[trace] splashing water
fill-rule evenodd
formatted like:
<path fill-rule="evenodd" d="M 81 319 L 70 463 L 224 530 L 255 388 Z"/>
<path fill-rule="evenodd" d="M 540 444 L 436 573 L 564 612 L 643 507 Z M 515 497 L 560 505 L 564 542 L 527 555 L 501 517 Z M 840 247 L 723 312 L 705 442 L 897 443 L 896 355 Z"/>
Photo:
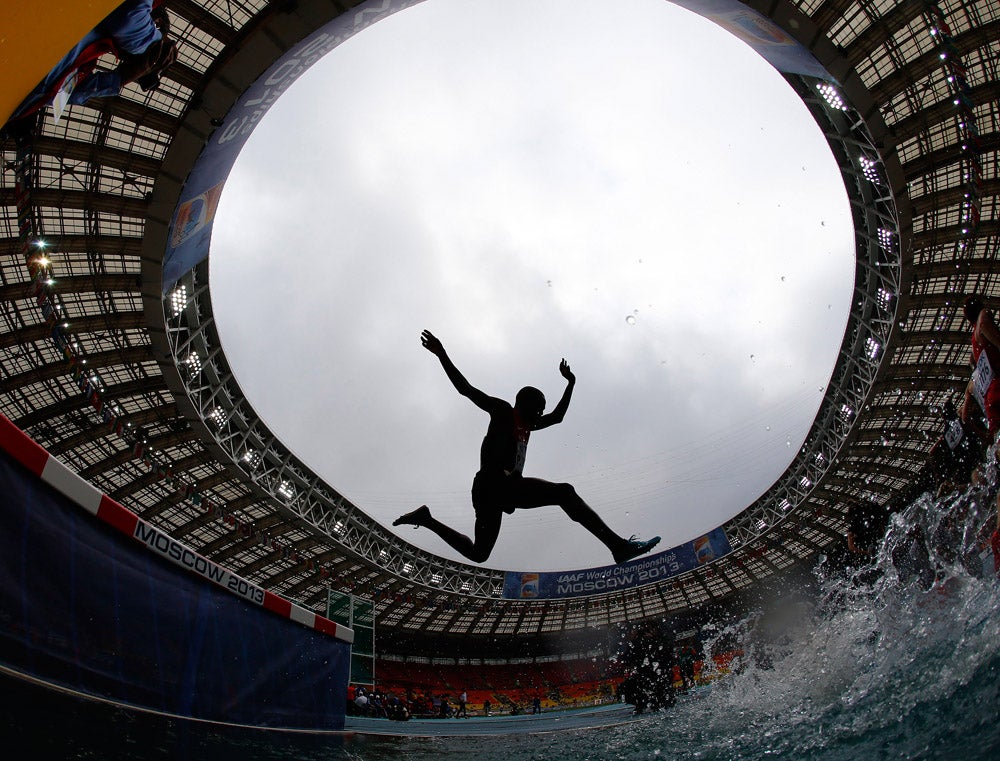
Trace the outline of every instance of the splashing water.
<path fill-rule="evenodd" d="M 676 705 L 623 726 L 573 734 L 504 740 L 502 757 L 508 761 L 535 759 L 581 760 L 673 758 L 719 760 L 776 758 L 855 761 L 862 759 L 995 759 L 1000 753 L 1000 585 L 983 542 L 995 521 L 991 487 L 935 501 L 925 496 L 894 517 L 876 558 L 858 567 L 836 573 L 825 560 L 816 570 L 816 595 L 807 599 L 789 593 L 766 620 L 756 615 L 720 628 L 704 650 L 721 640 L 742 642 L 743 654 L 732 672 L 680 698 Z M 471 753 L 486 760 L 502 756 L 488 740 L 425 744 L 405 742 L 406 758 L 450 758 Z"/>
<path fill-rule="evenodd" d="M 736 673 L 716 681 L 706 699 L 684 702 L 653 720 L 630 729 L 632 749 L 604 756 L 611 758 L 648 758 L 652 752 L 701 759 L 757 759 L 770 756 L 797 759 L 934 758 L 995 759 L 1000 746 L 1000 584 L 993 573 L 991 557 L 984 558 L 983 539 L 993 526 L 991 488 L 934 501 L 925 497 L 895 515 L 876 559 L 846 574 L 833 572 L 822 562 L 817 570 L 818 600 L 807 606 L 794 598 L 785 603 L 780 633 L 762 631 L 763 620 L 741 622 L 744 655 Z M 733 626 L 717 635 L 731 637 Z"/>

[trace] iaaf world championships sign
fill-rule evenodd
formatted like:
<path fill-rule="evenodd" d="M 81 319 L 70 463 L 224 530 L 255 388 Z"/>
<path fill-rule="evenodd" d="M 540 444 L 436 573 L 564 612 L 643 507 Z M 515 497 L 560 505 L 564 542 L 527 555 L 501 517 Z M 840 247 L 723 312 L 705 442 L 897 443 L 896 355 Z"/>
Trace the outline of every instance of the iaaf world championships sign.
<path fill-rule="evenodd" d="M 719 528 L 692 541 L 649 557 L 634 560 L 623 564 L 575 571 L 545 572 L 506 572 L 503 597 L 507 599 L 552 599 L 584 596 L 633 588 L 665 579 L 699 567 L 731 552 L 731 547 L 723 529 Z"/>

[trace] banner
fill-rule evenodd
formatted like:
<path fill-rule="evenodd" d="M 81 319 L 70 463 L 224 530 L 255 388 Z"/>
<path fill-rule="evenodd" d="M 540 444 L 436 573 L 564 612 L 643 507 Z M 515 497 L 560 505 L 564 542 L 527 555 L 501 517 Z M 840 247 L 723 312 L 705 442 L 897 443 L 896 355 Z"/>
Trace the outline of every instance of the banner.
<path fill-rule="evenodd" d="M 736 0 L 669 0 L 675 5 L 685 8 L 722 27 L 748 45 L 779 72 L 813 77 L 837 84 L 835 80 L 808 50 L 773 21 Z"/>
<path fill-rule="evenodd" d="M 183 717 L 236 724 L 290 729 L 341 730 L 343 726 L 351 644 L 261 607 L 260 589 L 190 551 L 140 520 L 132 539 L 66 497 L 0 452 L 0 666 L 79 693 Z"/>
<path fill-rule="evenodd" d="M 731 548 L 723 528 L 717 529 L 692 541 L 663 552 L 617 565 L 573 571 L 547 572 L 506 572 L 503 597 L 509 599 L 556 599 L 603 594 L 638 587 L 678 575 L 706 564 L 729 553 Z"/>

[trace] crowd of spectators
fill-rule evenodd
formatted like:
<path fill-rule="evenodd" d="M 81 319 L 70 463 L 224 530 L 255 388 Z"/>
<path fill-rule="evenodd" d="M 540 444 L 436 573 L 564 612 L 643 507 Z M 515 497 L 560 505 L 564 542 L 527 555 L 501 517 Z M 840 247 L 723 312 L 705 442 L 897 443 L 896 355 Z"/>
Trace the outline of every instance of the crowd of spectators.
<path fill-rule="evenodd" d="M 409 701 L 399 696 L 374 687 L 370 689 L 360 685 L 350 685 L 348 689 L 346 711 L 347 715 L 363 717 L 382 718 L 403 721 L 409 720 L 412 715 Z"/>
<path fill-rule="evenodd" d="M 598 664 L 591 658 L 577 661 L 471 665 L 453 665 L 387 660 L 379 663 L 379 684 L 372 686 L 350 686 L 348 696 L 348 715 L 389 718 L 466 718 L 473 716 L 536 714 L 555 709 L 614 702 L 622 678 L 616 663 Z"/>

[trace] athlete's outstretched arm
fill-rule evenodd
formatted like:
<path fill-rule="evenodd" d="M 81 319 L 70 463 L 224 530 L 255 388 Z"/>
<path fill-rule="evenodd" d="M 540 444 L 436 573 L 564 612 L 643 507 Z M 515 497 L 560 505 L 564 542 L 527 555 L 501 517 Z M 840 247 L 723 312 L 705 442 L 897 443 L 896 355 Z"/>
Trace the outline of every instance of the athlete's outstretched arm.
<path fill-rule="evenodd" d="M 488 410 L 490 406 L 490 397 L 480 390 L 471 385 L 450 359 L 440 340 L 428 330 L 424 330 L 421 335 L 421 341 L 423 346 L 438 358 L 449 379 L 460 394 L 468 398 L 482 409 Z"/>
<path fill-rule="evenodd" d="M 561 398 L 557 404 L 550 413 L 543 415 L 539 420 L 535 427 L 536 430 L 544 428 L 562 422 L 568 409 L 576 379 L 569 366 L 566 360 L 562 358 L 559 368 L 560 374 L 566 379 L 567 383 Z"/>

